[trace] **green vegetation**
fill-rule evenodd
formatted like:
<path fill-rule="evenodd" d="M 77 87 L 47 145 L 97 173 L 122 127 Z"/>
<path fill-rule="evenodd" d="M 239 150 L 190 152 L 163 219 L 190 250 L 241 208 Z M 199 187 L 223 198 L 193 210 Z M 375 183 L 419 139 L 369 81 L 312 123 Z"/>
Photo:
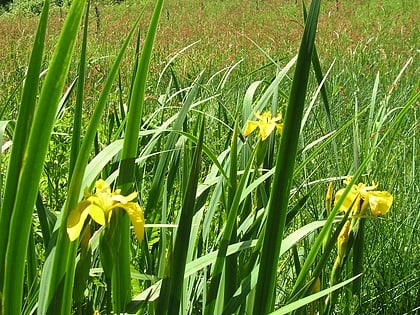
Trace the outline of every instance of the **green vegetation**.
<path fill-rule="evenodd" d="M 418 3 L 414 1 L 338 1 L 210 0 L 91 2 L 84 0 L 40 2 L 31 0 L 15 2 L 0 18 L 0 58 L 0 133 L 2 140 L 0 185 L 0 314 L 289 314 L 413 314 L 420 309 L 420 217 L 419 90 Z"/>

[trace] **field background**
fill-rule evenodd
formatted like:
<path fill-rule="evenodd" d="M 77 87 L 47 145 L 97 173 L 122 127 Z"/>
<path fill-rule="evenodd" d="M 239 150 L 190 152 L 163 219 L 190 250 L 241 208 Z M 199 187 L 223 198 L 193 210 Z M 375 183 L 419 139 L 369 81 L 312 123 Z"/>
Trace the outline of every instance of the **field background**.
<path fill-rule="evenodd" d="M 298 52 L 300 34 L 303 30 L 301 6 L 294 1 L 272 0 L 260 0 L 200 1 L 181 0 L 177 1 L 166 1 L 158 31 L 151 69 L 156 78 L 165 63 L 187 46 L 196 43 L 178 58 L 176 64 L 177 73 L 185 78 L 192 77 L 203 69 L 213 73 L 242 60 L 232 75 L 242 77 L 271 63 L 262 51 L 274 59 L 286 62 Z M 382 89 L 390 85 L 404 64 L 412 56 L 414 62 L 403 79 L 414 82 L 419 69 L 418 52 L 419 17 L 417 13 L 419 1 L 369 1 L 323 1 L 318 29 L 317 48 L 324 68 L 328 68 L 332 61 L 336 61 L 332 71 L 335 80 L 349 81 L 349 84 L 332 84 L 333 91 L 340 89 L 341 94 L 350 97 L 355 88 L 368 88 L 379 70 L 383 75 Z M 88 56 L 89 60 L 88 89 L 102 80 L 112 58 L 117 52 L 123 38 L 130 28 L 136 15 L 143 8 L 135 1 L 125 1 L 116 6 L 98 2 L 91 12 L 90 41 Z M 1 62 L 0 83 L 3 88 L 0 93 L 1 104 L 12 94 L 25 70 L 37 24 L 37 17 L 25 12 L 18 12 L 15 16 L 0 15 L 0 58 Z M 51 14 L 48 30 L 47 52 L 45 59 L 47 63 L 58 35 L 66 8 L 61 9 L 55 8 Z M 130 54 L 127 54 L 126 71 L 122 71 L 122 75 L 130 73 Z M 146 13 L 144 24 L 148 21 Z M 14 112 L 8 109 L 6 113 Z"/>
<path fill-rule="evenodd" d="M 167 73 L 160 77 L 162 71 L 172 57 L 176 56 L 171 67 L 181 86 L 189 86 L 200 72 L 204 71 L 205 90 L 198 96 L 203 99 L 217 95 L 207 108 L 200 108 L 214 119 L 208 123 L 205 142 L 218 154 L 227 147 L 238 109 L 244 100 L 247 88 L 258 79 L 270 83 L 276 72 L 275 60 L 282 68 L 297 53 L 303 28 L 302 6 L 293 0 L 167 0 L 163 8 L 151 61 L 149 80 L 146 87 L 145 117 L 152 115 L 159 106 L 157 100 L 163 95 L 171 79 Z M 333 123 L 338 128 L 353 118 L 355 114 L 370 106 L 374 93 L 377 100 L 376 110 L 384 111 L 384 123 L 377 134 L 386 133 L 395 111 L 403 106 L 419 89 L 420 60 L 419 27 L 420 2 L 416 0 L 322 1 L 316 44 L 320 61 L 324 72 L 333 64 L 327 83 Z M 397 136 L 390 145 L 380 149 L 369 167 L 369 179 L 379 182 L 381 189 L 391 191 L 394 197 L 394 204 L 388 216 L 367 221 L 362 296 L 362 314 L 415 314 L 420 308 L 420 177 L 419 165 L 420 159 L 420 108 L 418 100 L 409 111 Z M 91 6 L 87 58 L 84 110 L 84 123 L 86 124 L 112 63 L 143 4 L 130 0 L 115 4 L 97 1 Z M 4 13 L 0 17 L 0 120 L 16 119 L 23 81 L 39 18 L 22 5 L 12 13 Z M 357 163 L 353 149 L 358 135 L 360 148 L 370 146 L 364 140 L 374 138 L 376 134 L 367 135 L 368 117 L 364 116 L 357 120 L 356 128 L 351 127 L 337 137 L 338 152 L 329 147 L 318 154 L 293 181 L 294 186 L 306 189 L 308 183 L 320 180 L 304 209 L 298 223 L 290 228 L 289 232 L 320 217 L 323 210 L 327 179 L 348 175 Z M 45 205 L 53 214 L 59 211 L 65 199 L 65 190 L 68 171 L 68 151 L 71 135 L 72 105 L 75 97 L 71 96 L 66 110 L 57 122 L 50 142 L 41 189 Z M 133 40 L 122 63 L 119 84 L 109 96 L 109 108 L 99 131 L 98 150 L 113 140 L 109 123 L 114 107 L 127 98 L 132 78 L 133 62 L 136 46 Z M 43 70 L 47 67 L 68 9 L 64 3 L 61 8 L 55 6 L 50 14 Z M 325 114 L 321 103 L 316 103 L 307 124 L 302 142 L 306 144 L 315 141 L 327 133 Z M 142 193 L 146 195 L 153 177 L 153 161 L 146 165 Z M 35 219 L 37 251 L 40 261 L 44 260 L 39 226 Z M 146 32 L 151 13 L 150 5 L 141 23 L 141 37 Z M 346 305 L 348 299 L 341 299 L 336 309 L 350 312 L 355 309 L 356 305 Z M 69 84 L 77 74 L 77 53 L 70 69 Z M 310 96 L 316 90 L 316 81 L 312 76 L 308 90 Z M 204 157 L 202 175 L 210 170 L 211 163 Z M 285 80 L 280 87 L 284 93 L 290 89 L 291 80 Z M 279 107 L 286 106 L 287 96 L 279 95 Z M 177 103 L 163 114 L 169 118 L 176 110 Z M 379 73 L 378 91 L 373 93 L 375 82 Z M 279 292 L 289 290 L 279 281 Z M 222 75 L 232 69 L 224 83 Z M 220 108 L 225 109 L 223 118 L 218 116 Z M 285 277 L 293 280 L 291 268 Z M 292 265 L 289 257 L 281 263 Z M 298 160 L 303 161 L 306 156 L 299 156 Z M 181 178 L 175 185 L 182 186 Z"/>

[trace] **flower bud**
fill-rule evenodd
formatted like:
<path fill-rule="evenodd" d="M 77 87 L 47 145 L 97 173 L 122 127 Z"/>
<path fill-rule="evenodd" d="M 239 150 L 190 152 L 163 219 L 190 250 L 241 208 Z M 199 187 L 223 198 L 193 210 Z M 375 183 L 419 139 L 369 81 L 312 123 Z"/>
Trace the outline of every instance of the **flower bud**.
<path fill-rule="evenodd" d="M 326 206 L 327 214 L 328 216 L 330 212 L 332 207 L 332 203 L 333 189 L 333 184 L 334 183 L 330 182 L 327 189 L 326 198 Z"/>
<path fill-rule="evenodd" d="M 349 235 L 350 221 L 347 221 L 343 227 L 339 235 L 337 240 L 338 258 L 340 259 L 340 263 L 342 262 L 346 254 L 347 247 Z"/>

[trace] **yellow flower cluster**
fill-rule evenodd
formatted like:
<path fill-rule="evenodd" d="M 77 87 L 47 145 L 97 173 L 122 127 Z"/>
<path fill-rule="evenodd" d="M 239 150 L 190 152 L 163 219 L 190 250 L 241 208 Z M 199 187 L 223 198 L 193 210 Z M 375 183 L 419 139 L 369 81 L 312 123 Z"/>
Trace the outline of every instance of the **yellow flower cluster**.
<path fill-rule="evenodd" d="M 267 111 L 261 114 L 254 112 L 254 116 L 259 120 L 253 121 L 248 120 L 245 126 L 243 135 L 246 137 L 250 134 L 256 129 L 259 128 L 259 134 L 262 140 L 263 141 L 267 139 L 272 132 L 276 129 L 280 134 L 283 129 L 283 124 L 278 122 L 282 120 L 282 115 L 278 115 L 277 117 L 273 118 L 271 112 Z"/>
<path fill-rule="evenodd" d="M 343 212 L 347 211 L 351 206 L 351 215 L 364 215 L 368 207 L 370 208 L 370 212 L 372 216 L 376 217 L 380 215 L 384 215 L 388 213 L 393 202 L 393 196 L 389 192 L 385 191 L 376 191 L 377 184 L 373 183 L 371 187 L 363 183 L 358 184 L 353 186 L 350 191 L 345 198 L 339 210 Z M 344 193 L 345 189 L 340 189 L 335 196 L 335 202 L 337 202 Z M 349 179 L 345 179 L 345 184 L 349 184 Z"/>
<path fill-rule="evenodd" d="M 136 237 L 140 243 L 144 236 L 144 219 L 143 212 L 139 204 L 135 202 L 131 202 L 137 197 L 137 193 L 134 192 L 127 196 L 121 195 L 119 189 L 111 193 L 111 188 L 104 180 L 100 179 L 95 184 L 94 194 L 90 194 L 89 191 L 85 190 L 85 199 L 80 202 L 70 213 L 67 220 L 67 231 L 70 241 L 74 241 L 80 236 L 84 223 L 89 215 L 99 225 L 105 226 L 109 224 L 111 220 L 113 212 L 122 209 L 127 212 L 133 225 Z"/>

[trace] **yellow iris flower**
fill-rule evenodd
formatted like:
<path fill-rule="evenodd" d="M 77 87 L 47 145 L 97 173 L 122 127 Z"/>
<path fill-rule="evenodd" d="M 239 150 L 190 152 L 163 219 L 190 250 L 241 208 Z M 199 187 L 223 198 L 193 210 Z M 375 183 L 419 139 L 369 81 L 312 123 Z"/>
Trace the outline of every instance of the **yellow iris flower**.
<path fill-rule="evenodd" d="M 276 129 L 280 134 L 283 129 L 283 123 L 277 123 L 281 120 L 283 116 L 279 115 L 273 119 L 271 112 L 267 111 L 261 114 L 254 112 L 254 116 L 259 120 L 257 121 L 252 121 L 248 120 L 245 126 L 243 135 L 246 137 L 250 134 L 256 129 L 259 128 L 259 134 L 262 140 L 263 141 L 267 139 L 272 132 Z"/>
<path fill-rule="evenodd" d="M 374 182 L 372 186 L 368 186 L 362 183 L 353 186 L 343 202 L 339 210 L 343 212 L 347 211 L 352 206 L 351 213 L 353 215 L 364 214 L 365 211 L 369 206 L 372 216 L 376 217 L 380 215 L 384 215 L 388 213 L 393 202 L 393 196 L 389 192 L 385 191 L 376 191 L 377 186 Z M 345 189 L 340 189 L 335 196 L 335 202 L 337 202 L 344 192 Z M 348 185 L 349 179 L 343 181 Z"/>
<path fill-rule="evenodd" d="M 120 209 L 125 210 L 129 216 L 134 228 L 136 236 L 139 242 L 141 242 L 144 236 L 144 219 L 143 212 L 139 204 L 131 201 L 137 197 L 137 192 L 134 192 L 127 196 L 121 195 L 119 189 L 111 193 L 111 188 L 104 180 L 100 179 L 95 184 L 94 194 L 91 194 L 85 189 L 85 199 L 79 202 L 76 208 L 71 211 L 67 220 L 67 233 L 71 241 L 75 240 L 80 236 L 84 223 L 89 216 L 100 225 L 105 226 L 110 223 L 113 211 Z"/>

